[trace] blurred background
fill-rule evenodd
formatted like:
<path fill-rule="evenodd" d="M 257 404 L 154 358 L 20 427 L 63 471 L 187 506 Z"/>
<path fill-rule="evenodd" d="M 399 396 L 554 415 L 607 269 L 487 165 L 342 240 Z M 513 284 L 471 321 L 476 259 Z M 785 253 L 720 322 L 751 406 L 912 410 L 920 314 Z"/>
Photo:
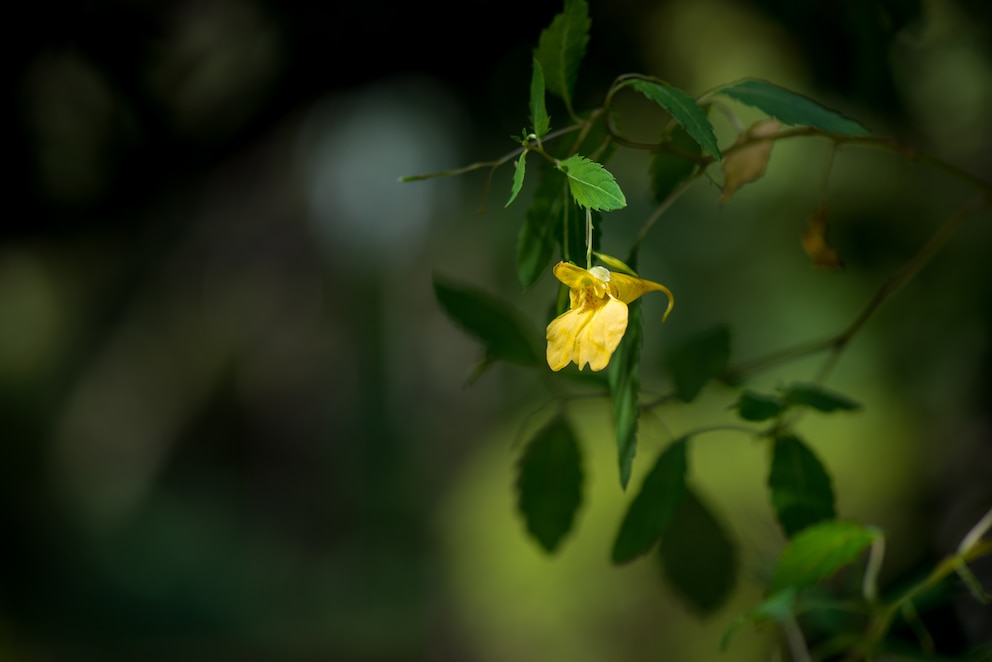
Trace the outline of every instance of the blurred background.
<path fill-rule="evenodd" d="M 762 578 L 784 542 L 767 499 L 765 450 L 739 435 L 707 435 L 692 450 L 693 479 L 740 547 L 740 581 L 732 600 L 709 619 L 697 617 L 668 592 L 649 558 L 615 569 L 608 552 L 628 499 L 618 485 L 607 401 L 585 400 L 568 410 L 582 438 L 587 490 L 575 529 L 553 559 L 529 539 L 513 505 L 517 445 L 552 412 L 539 378 L 524 368 L 499 364 L 465 388 L 481 349 L 446 319 L 432 298 L 432 273 L 461 280 L 513 303 L 540 328 L 557 288 L 549 273 L 525 292 L 516 280 L 514 249 L 530 189 L 506 211 L 510 169 L 497 171 L 483 215 L 485 172 L 401 185 L 397 178 L 500 157 L 526 122 L 531 50 L 561 5 L 556 2 L 482 2 L 464 6 L 247 0 L 18 2 L 6 20 L 5 199 L 0 252 L 0 660 L 648 660 L 769 659 L 774 631 L 741 631 L 721 656 L 718 638 L 734 617 L 760 599 Z M 592 33 L 577 92 L 578 107 L 596 106 L 614 76 L 631 71 L 656 75 L 694 94 L 741 77 L 763 77 L 842 110 L 877 132 L 939 156 L 989 182 L 992 174 L 992 5 L 978 0 L 789 1 L 785 0 L 591 0 Z M 645 299 L 644 389 L 665 392 L 664 349 L 717 323 L 730 324 L 735 361 L 836 333 L 850 322 L 878 289 L 975 190 L 944 173 L 884 151 L 843 147 L 828 183 L 831 239 L 847 266 L 838 272 L 813 269 L 798 240 L 819 200 L 830 145 L 815 139 L 778 143 L 765 176 L 721 208 L 717 188 L 701 181 L 657 224 L 641 256 L 641 274 L 674 290 L 676 310 L 662 329 L 662 297 Z M 833 474 L 839 514 L 881 527 L 889 538 L 883 581 L 889 588 L 932 568 L 992 504 L 992 220 L 987 213 L 968 222 L 920 276 L 878 311 L 841 359 L 828 385 L 865 404 L 862 413 L 804 419 L 800 430 Z M 733 391 L 711 384 L 696 404 L 659 409 L 643 423 L 633 486 L 670 438 L 699 425 L 729 422 Z M 620 150 L 610 165 L 631 204 L 604 221 L 604 250 L 622 256 L 652 208 L 644 153 Z M 941 651 L 958 653 L 992 638 L 991 616 L 961 590 L 923 615 Z M 655 108 L 623 98 L 625 129 L 649 141 L 664 123 Z M 756 390 L 816 374 L 816 356 L 755 377 Z M 720 144 L 733 142 L 733 127 L 717 116 Z M 734 106 L 745 124 L 760 116 Z M 552 104 L 552 127 L 565 114 Z"/>

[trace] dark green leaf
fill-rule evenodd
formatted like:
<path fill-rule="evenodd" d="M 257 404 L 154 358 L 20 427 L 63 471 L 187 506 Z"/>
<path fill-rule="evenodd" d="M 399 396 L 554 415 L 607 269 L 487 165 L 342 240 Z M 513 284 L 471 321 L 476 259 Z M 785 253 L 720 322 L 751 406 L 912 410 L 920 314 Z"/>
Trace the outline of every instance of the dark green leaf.
<path fill-rule="evenodd" d="M 850 411 L 859 409 L 861 405 L 845 396 L 813 383 L 794 383 L 782 390 L 783 398 L 788 405 L 797 405 L 810 407 L 819 411 L 828 413 L 838 410 Z"/>
<path fill-rule="evenodd" d="M 612 551 L 612 560 L 614 564 L 626 563 L 650 550 L 667 529 L 674 516 L 676 508 L 685 495 L 685 476 L 687 469 L 686 447 L 688 441 L 684 438 L 675 442 L 660 454 L 654 466 L 645 478 L 640 490 L 632 502 L 623 520 Z"/>
<path fill-rule="evenodd" d="M 873 541 L 882 535 L 877 530 L 854 522 L 840 521 L 830 521 L 811 526 L 796 535 L 783 550 L 774 571 L 768 590 L 773 593 L 789 588 L 797 590 L 813 585 L 831 575 L 844 566 L 854 561 Z"/>
<path fill-rule="evenodd" d="M 782 623 L 787 620 L 793 612 L 793 606 L 796 595 L 795 590 L 787 589 L 771 595 L 751 611 L 735 619 L 724 633 L 721 639 L 721 650 L 725 651 L 729 644 L 730 640 L 740 627 L 748 623 L 758 623 L 769 620 Z"/>
<path fill-rule="evenodd" d="M 665 109 L 700 146 L 719 160 L 721 155 L 713 128 L 704 110 L 696 103 L 695 99 L 680 89 L 665 83 L 640 79 L 628 81 L 627 84 Z"/>
<path fill-rule="evenodd" d="M 688 490 L 676 509 L 673 519 L 662 537 L 659 550 L 662 569 L 668 583 L 682 599 L 700 614 L 705 615 L 711 614 L 724 604 L 734 587 L 737 575 L 737 556 L 735 546 L 718 520 L 692 489 Z"/>
<path fill-rule="evenodd" d="M 535 134 L 538 138 L 542 138 L 550 129 L 550 119 L 547 113 L 545 101 L 545 84 L 543 68 L 538 60 L 534 57 L 530 96 L 531 123 Z"/>
<path fill-rule="evenodd" d="M 524 180 L 525 174 L 527 149 L 520 156 L 516 162 L 514 171 L 511 194 L 504 207 L 508 207 L 515 199 L 521 190 Z"/>
<path fill-rule="evenodd" d="M 557 416 L 538 432 L 528 443 L 519 462 L 517 479 L 518 509 L 524 517 L 528 531 L 548 553 L 555 551 L 564 537 L 572 528 L 576 513 L 581 503 L 583 479 L 579 446 L 570 425 L 564 417 Z"/>
<path fill-rule="evenodd" d="M 595 210 L 608 211 L 620 209 L 626 206 L 626 199 L 611 173 L 600 164 L 579 155 L 574 155 L 559 162 L 558 167 L 568 178 L 571 193 L 578 204 L 583 207 Z"/>
<path fill-rule="evenodd" d="M 744 390 L 735 406 L 741 418 L 745 420 L 758 422 L 777 417 L 786 407 L 781 399 L 775 396 L 762 394 L 748 390 Z"/>
<path fill-rule="evenodd" d="M 611 359 L 608 371 L 617 446 L 620 481 L 622 488 L 626 488 L 631 474 L 633 459 L 636 454 L 638 426 L 640 413 L 639 402 L 639 376 L 640 356 L 643 339 L 642 315 L 639 301 L 635 301 L 628 305 L 628 326 L 623 338 Z"/>
<path fill-rule="evenodd" d="M 697 397 L 707 382 L 724 374 L 727 368 L 730 354 L 730 331 L 726 325 L 720 325 L 695 335 L 668 353 L 666 362 L 674 383 L 677 396 L 684 402 L 690 402 Z"/>
<path fill-rule="evenodd" d="M 558 172 L 542 166 L 539 170 L 539 182 L 518 235 L 516 256 L 517 260 L 517 272 L 519 280 L 524 287 L 530 287 L 548 267 L 552 254 L 555 230 L 561 233 L 565 181 Z"/>
<path fill-rule="evenodd" d="M 786 124 L 812 127 L 831 133 L 853 136 L 868 135 L 869 131 L 860 123 L 822 105 L 807 97 L 762 80 L 746 79 L 721 88 L 717 92 L 750 106 L 754 107 Z"/>
<path fill-rule="evenodd" d="M 830 476 L 812 450 L 796 436 L 784 436 L 774 440 L 772 463 L 768 481 L 772 503 L 779 521 L 787 536 L 791 537 L 807 527 L 835 516 L 834 499 Z"/>
<path fill-rule="evenodd" d="M 658 202 L 663 202 L 676 188 L 679 184 L 692 175 L 697 166 L 695 161 L 679 153 L 699 157 L 702 153 L 701 147 L 681 126 L 677 126 L 665 141 L 674 151 L 659 151 L 655 153 L 650 162 L 649 169 L 651 188 L 654 199 Z"/>
<path fill-rule="evenodd" d="M 547 90 L 563 99 L 567 107 L 571 109 L 571 102 L 579 66 L 585 54 L 591 24 L 586 0 L 565 0 L 564 8 L 542 32 L 534 56 L 540 63 L 543 69 Z"/>
<path fill-rule="evenodd" d="M 537 349 L 536 331 L 510 306 L 477 289 L 453 282 L 435 273 L 434 278 L 435 296 L 445 313 L 466 332 L 482 342 L 485 347 L 487 357 L 529 366 L 541 363 Z"/>

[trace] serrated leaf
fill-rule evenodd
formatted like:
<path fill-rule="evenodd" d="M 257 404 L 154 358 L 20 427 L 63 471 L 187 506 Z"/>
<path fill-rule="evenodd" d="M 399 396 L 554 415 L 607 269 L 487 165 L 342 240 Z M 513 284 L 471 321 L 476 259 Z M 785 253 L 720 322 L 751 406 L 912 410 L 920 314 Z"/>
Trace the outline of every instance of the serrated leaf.
<path fill-rule="evenodd" d="M 868 135 L 869 131 L 860 123 L 805 96 L 763 80 L 745 79 L 720 88 L 716 92 L 758 109 L 788 125 L 809 126 L 830 133 L 852 136 Z"/>
<path fill-rule="evenodd" d="M 734 587 L 737 576 L 737 551 L 727 532 L 705 503 L 704 504 L 690 487 L 675 511 L 675 515 L 661 539 L 659 555 L 662 570 L 667 582 L 688 605 L 701 615 L 711 614 L 724 604 Z"/>
<path fill-rule="evenodd" d="M 666 358 L 666 364 L 674 382 L 676 394 L 681 401 L 688 403 L 695 399 L 707 382 L 724 374 L 727 368 L 730 355 L 730 331 L 726 325 L 720 325 L 695 335 L 669 352 Z"/>
<path fill-rule="evenodd" d="M 789 588 L 797 590 L 813 585 L 828 577 L 844 566 L 852 562 L 881 535 L 878 530 L 850 521 L 830 521 L 812 526 L 797 534 L 783 550 L 774 570 L 769 586 L 769 592 L 773 593 Z"/>
<path fill-rule="evenodd" d="M 527 150 L 525 149 L 516 162 L 514 172 L 510 196 L 504 207 L 508 207 L 516 198 L 520 191 L 524 182 L 526 166 L 526 160 Z"/>
<path fill-rule="evenodd" d="M 781 399 L 775 396 L 758 393 L 750 390 L 745 390 L 741 394 L 737 402 L 734 406 L 738 411 L 739 416 L 745 420 L 759 422 L 776 417 L 784 410 L 785 406 Z"/>
<path fill-rule="evenodd" d="M 639 402 L 639 378 L 640 356 L 643 339 L 642 315 L 639 300 L 628 304 L 628 324 L 624 336 L 611 359 L 608 370 L 608 380 L 611 396 L 613 418 L 616 436 L 620 482 L 622 488 L 626 489 L 631 473 L 633 461 L 636 454 L 638 427 L 640 413 Z"/>
<path fill-rule="evenodd" d="M 791 588 L 772 594 L 751 611 L 736 618 L 722 635 L 720 647 L 724 652 L 729 644 L 731 639 L 740 627 L 748 623 L 758 623 L 769 620 L 780 622 L 786 621 L 792 613 L 796 594 Z"/>
<path fill-rule="evenodd" d="M 676 188 L 679 184 L 692 175 L 697 166 L 695 161 L 670 151 L 656 151 L 653 156 L 649 165 L 650 184 L 653 197 L 658 202 L 663 202 Z M 665 144 L 670 145 L 673 149 L 691 156 L 699 157 L 702 153 L 702 149 L 699 143 L 690 136 L 681 126 L 677 126 L 666 140 Z"/>
<path fill-rule="evenodd" d="M 533 57 L 539 61 L 543 69 L 547 90 L 563 99 L 569 109 L 572 109 L 572 97 L 580 63 L 585 55 L 591 24 L 586 0 L 565 0 L 563 11 L 554 17 L 551 24 L 542 31 Z"/>
<path fill-rule="evenodd" d="M 639 79 L 625 83 L 665 109 L 702 148 L 718 159 L 721 155 L 713 128 L 706 114 L 691 96 L 678 88 L 664 83 Z"/>
<path fill-rule="evenodd" d="M 572 528 L 577 511 L 581 504 L 583 478 L 579 445 L 567 420 L 562 416 L 557 416 L 538 432 L 526 445 L 518 465 L 517 488 L 517 506 L 525 521 L 528 532 L 548 553 L 553 553 L 566 535 Z"/>
<path fill-rule="evenodd" d="M 541 168 L 538 185 L 535 191 L 518 235 L 516 251 L 516 260 L 518 279 L 524 288 L 530 287 L 548 267 L 552 257 L 555 230 L 561 227 L 565 180 L 555 171 L 549 168 Z"/>
<path fill-rule="evenodd" d="M 574 155 L 559 162 L 558 167 L 568 178 L 570 190 L 573 197 L 580 206 L 594 210 L 607 211 L 620 209 L 626 206 L 626 200 L 613 175 L 600 164 L 580 155 Z"/>
<path fill-rule="evenodd" d="M 744 145 L 729 152 L 723 161 L 722 167 L 725 177 L 721 204 L 726 204 L 737 190 L 746 184 L 756 181 L 764 175 L 774 144 L 773 140 L 768 139 L 778 133 L 781 123 L 775 119 L 766 119 L 756 123 L 739 136 L 734 145 Z"/>
<path fill-rule="evenodd" d="M 614 564 L 626 563 L 650 550 L 670 525 L 677 507 L 686 493 L 685 476 L 687 469 L 686 447 L 687 439 L 683 438 L 673 443 L 660 454 L 653 467 L 645 478 L 640 490 L 631 503 L 623 520 L 612 551 L 612 560 Z"/>
<path fill-rule="evenodd" d="M 550 131 L 550 119 L 547 113 L 545 99 L 546 90 L 543 69 L 540 61 L 534 58 L 531 84 L 530 89 L 530 100 L 531 122 L 535 135 L 540 139 Z"/>
<path fill-rule="evenodd" d="M 435 273 L 433 282 L 435 297 L 447 315 L 466 332 L 483 343 L 488 358 L 497 359 L 528 366 L 538 365 L 542 361 L 537 351 L 536 332 L 514 308 L 478 289 L 454 282 Z"/>
<path fill-rule="evenodd" d="M 841 394 L 814 383 L 794 383 L 782 390 L 782 396 L 787 404 L 795 406 L 806 406 L 822 412 L 828 413 L 836 411 L 852 411 L 862 408 L 859 403 Z"/>
<path fill-rule="evenodd" d="M 824 520 L 834 519 L 835 514 L 835 500 L 830 477 L 823 465 L 810 448 L 797 437 L 789 435 L 775 439 L 768 482 L 771 493 L 771 500 L 778 520 L 789 538 L 806 528 Z"/>

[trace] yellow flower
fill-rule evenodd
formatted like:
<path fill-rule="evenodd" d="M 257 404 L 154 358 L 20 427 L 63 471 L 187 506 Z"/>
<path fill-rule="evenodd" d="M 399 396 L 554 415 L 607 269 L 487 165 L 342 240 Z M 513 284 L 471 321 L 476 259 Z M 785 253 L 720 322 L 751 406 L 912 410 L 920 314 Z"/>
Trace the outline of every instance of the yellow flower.
<path fill-rule="evenodd" d="M 555 318 L 547 327 L 547 361 L 552 370 L 558 371 L 574 361 L 581 371 L 587 363 L 594 372 L 605 368 L 623 336 L 628 322 L 628 304 L 648 291 L 662 291 L 670 298 L 665 318 L 671 310 L 674 298 L 668 288 L 660 284 L 608 270 L 600 265 L 587 270 L 565 262 L 559 262 L 553 269 L 555 277 L 570 288 L 570 310 Z"/>

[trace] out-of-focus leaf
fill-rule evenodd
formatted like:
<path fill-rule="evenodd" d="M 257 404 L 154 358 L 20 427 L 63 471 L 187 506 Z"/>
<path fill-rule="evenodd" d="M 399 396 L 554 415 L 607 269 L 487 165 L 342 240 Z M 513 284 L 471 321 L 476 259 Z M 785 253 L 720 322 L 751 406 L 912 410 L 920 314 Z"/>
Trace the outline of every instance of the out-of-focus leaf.
<path fill-rule="evenodd" d="M 638 427 L 640 413 L 639 402 L 639 376 L 640 356 L 643 339 L 642 315 L 639 301 L 635 301 L 628 305 L 628 324 L 624 336 L 610 360 L 608 371 L 608 380 L 611 396 L 613 417 L 616 435 L 620 484 L 625 490 L 629 481 L 633 460 L 636 454 Z"/>
<path fill-rule="evenodd" d="M 539 169 L 539 181 L 519 233 L 517 242 L 516 259 L 518 279 L 524 288 L 530 287 L 547 268 L 551 260 L 554 243 L 554 230 L 561 227 L 565 180 L 553 169 L 544 167 Z"/>
<path fill-rule="evenodd" d="M 845 411 L 853 411 L 861 408 L 860 404 L 843 395 L 813 383 L 793 383 L 782 390 L 782 396 L 788 405 L 806 406 L 821 412 L 831 413 L 838 410 Z"/>
<path fill-rule="evenodd" d="M 691 488 L 687 488 L 686 494 L 677 507 L 673 518 L 661 539 L 659 553 L 662 570 L 667 582 L 684 601 L 700 614 L 705 615 L 711 614 L 724 604 L 734 587 L 737 576 L 737 549 L 720 522 Z"/>
<path fill-rule="evenodd" d="M 678 398 L 684 402 L 690 402 L 697 397 L 707 382 L 724 374 L 727 368 L 730 355 L 730 331 L 726 325 L 720 325 L 695 335 L 668 353 L 666 363 L 673 380 Z"/>
<path fill-rule="evenodd" d="M 826 132 L 852 136 L 868 135 L 869 131 L 860 123 L 824 106 L 805 96 L 778 86 L 763 80 L 745 79 L 720 88 L 717 93 L 727 96 L 747 105 L 754 107 L 786 124 L 813 127 Z"/>
<path fill-rule="evenodd" d="M 758 422 L 777 417 L 785 408 L 784 402 L 778 397 L 745 390 L 741 394 L 735 406 L 740 417 L 745 420 Z"/>
<path fill-rule="evenodd" d="M 525 149 L 516 162 L 514 172 L 510 197 L 503 208 L 508 207 L 516 198 L 522 187 L 525 175 L 527 150 Z"/>
<path fill-rule="evenodd" d="M 802 530 L 821 521 L 833 519 L 835 515 L 834 496 L 830 477 L 820 461 L 809 447 L 797 437 L 789 435 L 774 440 L 771 468 L 768 481 L 773 506 L 777 517 L 787 536 L 792 537 Z"/>
<path fill-rule="evenodd" d="M 747 144 L 728 153 L 722 164 L 725 180 L 720 204 L 726 204 L 740 187 L 761 178 L 765 172 L 774 144 L 769 138 L 775 135 L 781 125 L 779 121 L 774 119 L 766 119 L 756 123 L 738 137 L 735 145 Z"/>
<path fill-rule="evenodd" d="M 696 169 L 697 165 L 695 161 L 670 151 L 657 151 L 652 158 L 649 167 L 651 189 L 654 199 L 658 202 L 662 202 L 675 190 L 678 185 L 690 176 Z M 689 155 L 699 157 L 702 153 L 702 149 L 699 143 L 690 136 L 681 125 L 675 128 L 664 142 L 674 149 Z"/>
<path fill-rule="evenodd" d="M 680 89 L 665 83 L 640 79 L 635 79 L 625 83 L 665 109 L 702 148 L 718 159 L 721 155 L 714 131 L 705 111 L 698 105 L 693 97 Z"/>
<path fill-rule="evenodd" d="M 631 503 L 623 520 L 612 551 L 613 564 L 624 564 L 649 551 L 668 528 L 673 518 L 677 507 L 684 497 L 686 491 L 685 476 L 687 469 L 686 447 L 688 440 L 683 438 L 673 443 L 660 454 L 654 466 L 646 476 L 639 492 Z"/>
<path fill-rule="evenodd" d="M 826 203 L 820 203 L 810 218 L 806 228 L 801 237 L 801 242 L 804 250 L 811 260 L 814 267 L 825 269 L 838 269 L 844 266 L 843 261 L 836 249 L 828 241 L 828 231 L 827 208 Z"/>
<path fill-rule="evenodd" d="M 720 648 L 725 652 L 733 635 L 744 625 L 750 623 L 760 623 L 766 621 L 784 622 L 789 618 L 793 611 L 796 593 L 793 589 L 788 589 L 772 594 L 751 611 L 736 618 L 722 635 Z"/>
<path fill-rule="evenodd" d="M 538 365 L 541 360 L 537 351 L 536 331 L 508 304 L 496 299 L 484 292 L 463 284 L 459 284 L 435 273 L 433 281 L 435 297 L 447 315 L 466 332 L 482 342 L 488 358 L 502 360 L 528 366 Z"/>
<path fill-rule="evenodd" d="M 550 119 L 547 113 L 545 101 L 545 91 L 546 91 L 543 68 L 539 60 L 534 58 L 531 84 L 530 89 L 530 105 L 532 126 L 536 136 L 541 139 L 550 129 Z"/>
<path fill-rule="evenodd" d="M 576 513 L 581 503 L 583 478 L 580 449 L 572 429 L 567 420 L 562 416 L 556 416 L 528 442 L 519 461 L 517 483 L 518 509 L 524 517 L 528 531 L 549 554 L 556 550 L 564 537 L 572 528 Z"/>
<path fill-rule="evenodd" d="M 574 155 L 559 162 L 558 167 L 568 178 L 571 193 L 578 204 L 583 207 L 595 210 L 608 211 L 620 209 L 626 206 L 626 200 L 613 175 L 600 164 L 579 155 Z"/>
<path fill-rule="evenodd" d="M 585 55 L 591 24 L 586 0 L 565 0 L 564 10 L 555 16 L 550 25 L 542 31 L 533 57 L 540 62 L 544 74 L 547 90 L 564 100 L 567 107 L 571 108 L 572 97 L 580 63 Z"/>
<path fill-rule="evenodd" d="M 854 561 L 862 551 L 882 534 L 876 529 L 847 521 L 830 521 L 811 526 L 796 535 L 783 550 L 777 563 L 768 590 L 774 593 L 790 588 L 796 590 L 811 586 L 833 574 L 842 567 Z"/>

